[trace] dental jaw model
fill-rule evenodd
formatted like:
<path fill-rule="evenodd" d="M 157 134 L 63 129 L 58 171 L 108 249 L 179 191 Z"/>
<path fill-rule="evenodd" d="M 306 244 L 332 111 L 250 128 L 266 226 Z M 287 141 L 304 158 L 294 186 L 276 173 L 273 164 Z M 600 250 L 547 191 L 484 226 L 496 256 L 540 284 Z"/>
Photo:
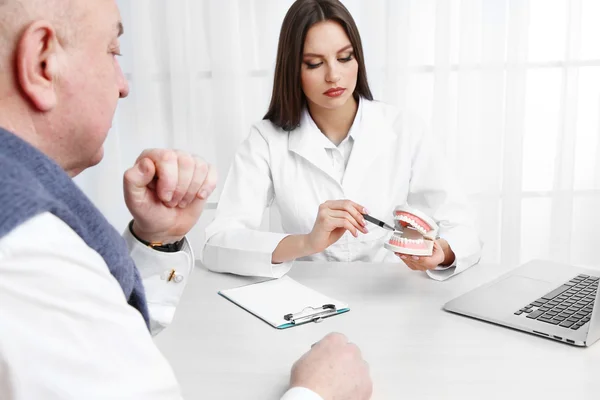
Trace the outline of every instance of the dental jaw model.
<path fill-rule="evenodd" d="M 406 205 L 395 207 L 394 213 L 395 231 L 383 246 L 389 250 L 398 253 L 419 256 L 431 256 L 433 253 L 434 242 L 437 237 L 439 229 L 438 225 L 433 220 L 423 213 Z"/>

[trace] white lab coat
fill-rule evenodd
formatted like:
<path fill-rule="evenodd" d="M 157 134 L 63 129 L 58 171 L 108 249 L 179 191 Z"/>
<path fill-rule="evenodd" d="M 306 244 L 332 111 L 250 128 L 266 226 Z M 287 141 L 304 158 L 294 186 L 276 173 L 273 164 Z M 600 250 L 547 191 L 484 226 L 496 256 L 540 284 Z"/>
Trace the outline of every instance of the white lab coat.
<path fill-rule="evenodd" d="M 379 102 L 361 99 L 361 118 L 356 119 L 352 128 L 354 144 L 342 181 L 338 181 L 330 159 L 322 145 L 322 135 L 305 109 L 300 127 L 289 133 L 278 128 L 266 119 L 256 123 L 238 150 L 223 189 L 214 221 L 207 228 L 203 259 L 205 265 L 213 271 L 278 278 L 291 269 L 292 262 L 275 265 L 271 263 L 272 252 L 287 234 L 305 234 L 312 230 L 320 204 L 328 200 L 349 199 L 366 207 L 371 215 L 391 223 L 395 206 L 407 203 L 429 215 L 440 225 L 440 236 L 448 241 L 456 256 L 455 268 L 427 272 L 432 278 L 442 280 L 461 272 L 479 261 L 482 245 L 475 228 L 473 212 L 457 188 L 438 147 L 418 120 L 404 115 L 392 106 Z M 369 233 L 354 238 L 348 231 L 337 242 L 321 253 L 303 259 L 307 260 L 391 262 L 403 262 L 382 245 L 391 233 L 368 223 Z M 280 212 L 284 233 L 260 231 L 260 226 L 265 210 L 275 204 Z"/>

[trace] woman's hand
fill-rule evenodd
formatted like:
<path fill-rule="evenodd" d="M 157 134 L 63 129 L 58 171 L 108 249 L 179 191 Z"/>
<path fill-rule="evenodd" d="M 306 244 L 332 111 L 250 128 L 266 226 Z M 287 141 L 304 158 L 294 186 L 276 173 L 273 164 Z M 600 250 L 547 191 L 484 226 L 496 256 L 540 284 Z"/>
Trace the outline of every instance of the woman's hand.
<path fill-rule="evenodd" d="M 368 233 L 368 229 L 365 227 L 366 223 L 362 215 L 367 213 L 366 209 L 362 206 L 349 200 L 331 200 L 320 205 L 316 221 L 312 230 L 306 237 L 306 245 L 309 251 L 313 254 L 321 252 L 340 239 L 343 234 L 347 231 L 351 232 L 353 236 L 358 237 L 358 232 Z"/>
<path fill-rule="evenodd" d="M 416 256 L 399 253 L 394 253 L 400 257 L 409 268 L 413 270 L 425 271 L 434 269 L 440 265 L 451 265 L 454 261 L 455 255 L 445 239 L 439 239 L 434 242 L 433 253 L 431 256 Z"/>

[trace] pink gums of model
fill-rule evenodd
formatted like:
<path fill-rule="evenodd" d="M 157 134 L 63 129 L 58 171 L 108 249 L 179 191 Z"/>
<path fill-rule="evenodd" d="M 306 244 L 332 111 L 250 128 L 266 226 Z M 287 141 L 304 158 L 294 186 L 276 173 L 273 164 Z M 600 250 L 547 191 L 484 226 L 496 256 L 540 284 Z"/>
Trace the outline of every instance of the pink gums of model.
<path fill-rule="evenodd" d="M 394 214 L 394 218 L 396 230 L 387 241 L 384 246 L 393 252 L 411 255 L 424 256 L 431 256 L 433 252 L 433 245 L 438 233 L 439 229 L 438 225 L 429 217 L 418 210 L 412 208 L 407 205 L 395 207 Z"/>

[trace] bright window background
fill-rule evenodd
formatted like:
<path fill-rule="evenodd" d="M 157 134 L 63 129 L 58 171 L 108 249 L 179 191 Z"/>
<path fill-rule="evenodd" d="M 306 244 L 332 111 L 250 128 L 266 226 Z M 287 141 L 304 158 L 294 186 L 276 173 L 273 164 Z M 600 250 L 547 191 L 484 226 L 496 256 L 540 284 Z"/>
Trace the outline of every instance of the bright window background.
<path fill-rule="evenodd" d="M 345 4 L 354 15 L 362 35 L 371 87 L 376 98 L 400 106 L 419 115 L 428 122 L 436 138 L 443 143 L 464 190 L 470 195 L 478 215 L 480 231 L 485 244 L 484 261 L 515 264 L 539 257 L 586 265 L 597 265 L 595 227 L 600 226 L 600 65 L 600 1 L 591 0 L 345 0 Z M 279 27 L 291 0 L 119 0 L 126 32 L 122 40 L 122 65 L 131 84 L 131 95 L 120 103 L 106 146 L 106 156 L 101 165 L 78 178 L 78 182 L 117 228 L 124 228 L 130 217 L 122 201 L 121 177 L 144 147 L 177 147 L 197 153 L 217 166 L 223 183 L 236 148 L 248 133 L 251 123 L 262 118 L 269 102 Z M 196 250 L 202 247 L 204 228 L 215 212 L 208 209 L 191 235 Z M 278 225 L 275 212 L 266 215 L 265 228 Z M 212 198 L 212 209 L 217 204 L 219 190 Z"/>

